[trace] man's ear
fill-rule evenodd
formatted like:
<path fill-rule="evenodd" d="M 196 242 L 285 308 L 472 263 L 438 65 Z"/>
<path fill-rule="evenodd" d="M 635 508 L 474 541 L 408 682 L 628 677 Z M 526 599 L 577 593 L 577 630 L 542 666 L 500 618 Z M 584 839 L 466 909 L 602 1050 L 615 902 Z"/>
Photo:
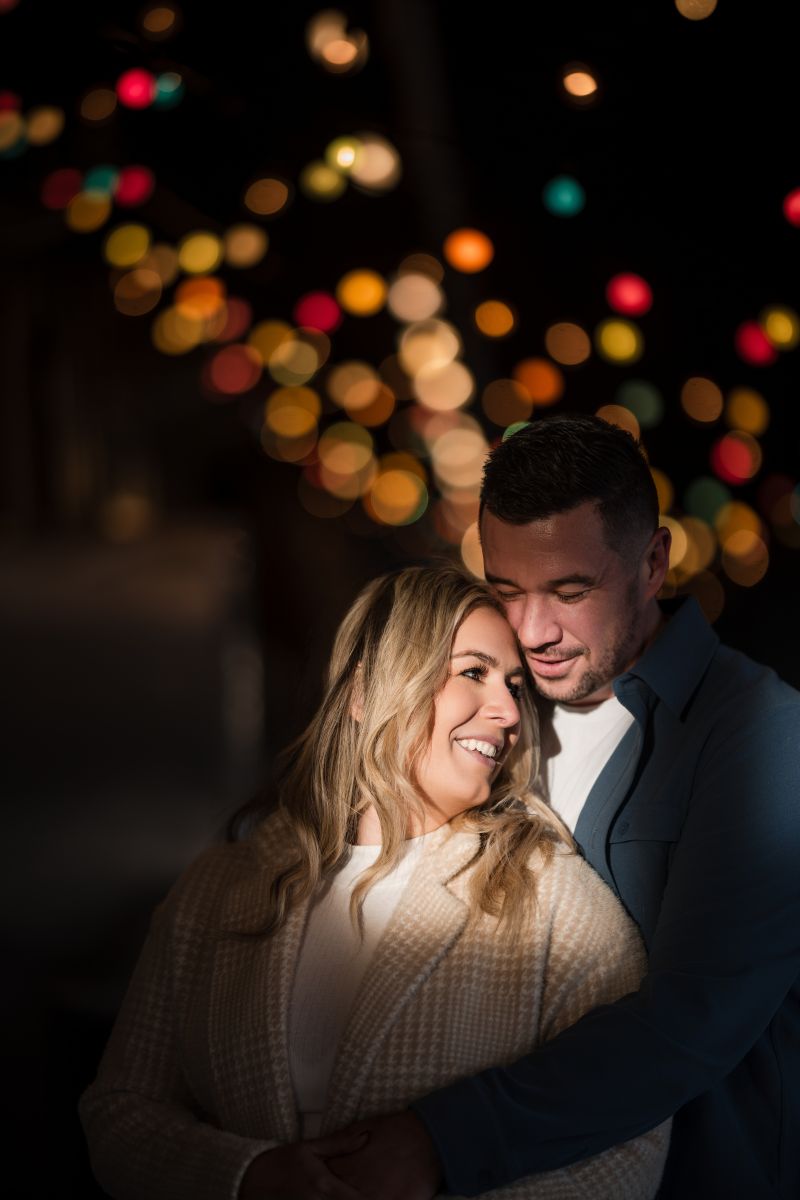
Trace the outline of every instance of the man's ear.
<path fill-rule="evenodd" d="M 669 568 L 669 564 L 671 541 L 671 533 L 667 527 L 662 526 L 658 528 L 653 535 L 645 553 L 644 560 L 646 595 L 648 599 L 656 595 L 661 588 Z"/>
<path fill-rule="evenodd" d="M 357 665 L 354 681 L 353 696 L 350 708 L 350 716 L 358 723 L 362 722 L 364 711 L 363 678 L 362 665 L 360 661 Z"/>

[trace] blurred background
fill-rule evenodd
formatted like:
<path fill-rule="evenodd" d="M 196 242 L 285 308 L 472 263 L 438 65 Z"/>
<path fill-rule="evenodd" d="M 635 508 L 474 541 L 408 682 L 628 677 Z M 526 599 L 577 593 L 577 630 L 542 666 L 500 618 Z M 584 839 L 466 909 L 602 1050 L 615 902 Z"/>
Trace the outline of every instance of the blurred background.
<path fill-rule="evenodd" d="M 5 1195 L 95 1197 L 77 1121 L 75 1100 L 92 1075 L 154 905 L 184 865 L 221 832 L 230 812 L 269 782 L 275 755 L 311 715 L 333 629 L 361 583 L 385 568 L 445 556 L 481 573 L 475 524 L 481 465 L 487 450 L 519 424 L 558 411 L 594 412 L 641 435 L 674 540 L 668 593 L 694 592 L 722 636 L 800 686 L 800 648 L 794 629 L 800 543 L 797 368 L 800 187 L 795 144 L 796 49 L 773 12 L 719 0 L 518 5 L 383 0 L 324 11 L 313 5 L 38 4 L 35 0 L 0 0 L 0 640 L 3 668 L 5 1121 L 16 1137 L 18 1176 Z"/>

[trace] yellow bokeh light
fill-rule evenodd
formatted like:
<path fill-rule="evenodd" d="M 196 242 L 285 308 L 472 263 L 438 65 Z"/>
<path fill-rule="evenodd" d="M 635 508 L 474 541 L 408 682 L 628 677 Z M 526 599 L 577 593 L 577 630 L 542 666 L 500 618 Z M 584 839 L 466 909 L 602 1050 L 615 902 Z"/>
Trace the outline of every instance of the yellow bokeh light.
<path fill-rule="evenodd" d="M 443 250 L 446 259 L 453 268 L 465 273 L 476 273 L 485 269 L 494 258 L 494 246 L 486 234 L 474 228 L 462 228 L 454 231 L 445 239 Z"/>
<path fill-rule="evenodd" d="M 390 286 L 387 296 L 387 306 L 394 317 L 400 321 L 411 322 L 428 319 L 436 315 L 443 308 L 444 298 L 442 292 L 436 281 L 426 274 L 409 272 L 400 275 Z"/>
<path fill-rule="evenodd" d="M 770 342 L 780 350 L 794 349 L 800 341 L 800 319 L 794 310 L 783 307 L 773 307 L 767 309 L 761 314 L 760 323 Z"/>
<path fill-rule="evenodd" d="M 385 305 L 388 290 L 386 282 L 377 272 L 366 269 L 359 269 L 348 272 L 340 281 L 336 289 L 336 298 L 343 309 L 353 315 L 362 316 L 374 315 Z"/>
<path fill-rule="evenodd" d="M 596 95 L 598 88 L 597 80 L 586 68 L 567 68 L 562 79 L 564 88 L 571 97 L 584 101 Z"/>
<path fill-rule="evenodd" d="M 741 387 L 733 389 L 729 395 L 725 407 L 725 420 L 731 428 L 757 436 L 761 435 L 769 425 L 770 415 L 768 405 L 762 396 L 753 389 Z"/>
<path fill-rule="evenodd" d="M 503 428 L 520 421 L 528 420 L 534 407 L 530 395 L 520 382 L 508 379 L 497 379 L 488 384 L 482 395 L 482 407 L 488 418 L 495 424 Z"/>
<path fill-rule="evenodd" d="M 421 404 L 428 408 L 439 411 L 461 407 L 469 402 L 474 392 L 474 378 L 464 364 L 455 361 L 442 366 L 423 366 L 417 373 L 414 380 L 414 391 Z"/>
<path fill-rule="evenodd" d="M 733 501 L 723 505 L 714 516 L 714 526 L 721 545 L 724 549 L 728 541 L 733 535 L 743 531 L 755 534 L 761 537 L 763 532 L 763 526 L 760 517 L 749 505 L 739 501 Z"/>
<path fill-rule="evenodd" d="M 176 13 L 174 9 L 168 6 L 155 6 L 146 10 L 141 17 L 142 28 L 148 34 L 158 38 L 173 32 L 176 24 Z"/>
<path fill-rule="evenodd" d="M 475 322 L 479 330 L 487 336 L 498 338 L 507 336 L 515 327 L 516 319 L 512 309 L 506 304 L 500 301 L 490 300 L 481 303 L 475 310 Z"/>
<path fill-rule="evenodd" d="M 326 9 L 316 14 L 308 21 L 305 31 L 306 44 L 309 54 L 316 59 L 320 57 L 327 43 L 342 38 L 346 33 L 347 20 L 343 13 L 335 9 Z"/>
<path fill-rule="evenodd" d="M 453 361 L 461 351 L 461 341 L 455 327 L 437 318 L 411 324 L 401 335 L 398 356 L 402 367 L 413 378 L 424 368 L 436 369 L 444 367 Z"/>
<path fill-rule="evenodd" d="M 223 244 L 224 261 L 230 266 L 242 268 L 250 267 L 261 261 L 266 253 L 268 246 L 268 236 L 263 230 L 256 226 L 248 223 L 240 223 L 229 228 L 224 235 Z"/>
<path fill-rule="evenodd" d="M 318 450 L 321 463 L 335 474 L 344 476 L 356 474 L 365 468 L 373 457 L 373 439 L 364 427 L 348 422 L 337 422 L 327 428 L 320 439 Z"/>
<path fill-rule="evenodd" d="M 610 424 L 626 430 L 639 440 L 640 435 L 640 427 L 637 419 L 631 411 L 623 406 L 612 404 L 602 406 L 596 411 L 596 415 Z"/>
<path fill-rule="evenodd" d="M 587 333 L 579 325 L 568 322 L 560 322 L 549 327 L 545 335 L 545 346 L 548 353 L 555 361 L 564 365 L 577 365 L 586 361 L 591 356 L 591 342 Z"/>
<path fill-rule="evenodd" d="M 389 387 L 382 383 L 378 383 L 377 392 L 370 388 L 372 396 L 368 403 L 363 403 L 363 398 L 366 388 L 360 389 L 357 384 L 347 395 L 344 407 L 351 419 L 361 424 L 371 428 L 381 425 L 390 419 L 395 409 L 396 397 Z M 350 401 L 354 396 L 356 400 L 355 406 Z"/>
<path fill-rule="evenodd" d="M 381 382 L 376 371 L 370 364 L 355 360 L 348 360 L 329 369 L 326 380 L 326 388 L 332 400 L 341 407 L 358 408 L 366 408 L 376 400 L 380 392 Z"/>
<path fill-rule="evenodd" d="M 225 297 L 225 287 L 221 280 L 215 277 L 197 277 L 182 281 L 175 290 L 174 298 L 175 306 L 181 315 L 192 321 L 206 322 L 212 319 L 224 309 Z"/>
<path fill-rule="evenodd" d="M 669 567 L 672 571 L 681 563 L 685 556 L 689 545 L 687 536 L 680 522 L 675 519 L 663 514 L 659 514 L 659 525 L 667 528 L 671 535 L 671 543 L 669 561 Z"/>
<path fill-rule="evenodd" d="M 363 467 L 355 471 L 346 471 L 342 473 L 329 467 L 325 462 L 321 462 L 319 470 L 320 481 L 325 489 L 332 494 L 341 498 L 353 500 L 365 495 L 371 487 L 378 472 L 377 463 L 374 456 L 370 456 Z"/>
<path fill-rule="evenodd" d="M 56 139 L 63 130 L 65 119 L 64 112 L 59 108 L 51 106 L 41 106 L 31 110 L 26 116 L 28 142 L 35 145 L 45 145 Z"/>
<path fill-rule="evenodd" d="M 514 379 L 521 384 L 534 403 L 543 406 L 548 406 L 557 402 L 564 393 L 564 378 L 558 367 L 546 359 L 536 357 L 523 360 L 515 366 L 513 373 Z"/>
<path fill-rule="evenodd" d="M 325 160 L 334 170 L 347 173 L 359 162 L 364 149 L 359 139 L 355 137 L 340 137 L 335 139 L 325 148 Z"/>
<path fill-rule="evenodd" d="M 715 383 L 706 377 L 691 377 L 684 384 L 681 391 L 681 404 L 684 410 L 693 420 L 704 423 L 710 423 L 717 420 L 723 411 L 723 396 L 721 391 Z"/>
<path fill-rule="evenodd" d="M 671 510 L 674 500 L 674 488 L 672 483 L 666 474 L 662 471 L 656 468 L 651 467 L 650 471 L 657 491 L 659 504 L 659 510 L 666 513 Z"/>
<path fill-rule="evenodd" d="M 419 518 L 427 505 L 427 489 L 423 480 L 415 473 L 401 469 L 390 469 L 381 472 L 375 480 L 369 493 L 369 507 L 382 523 L 393 526 L 405 525 Z"/>
<path fill-rule="evenodd" d="M 263 364 L 267 366 L 271 356 L 279 346 L 293 335 L 293 329 L 285 322 L 271 320 L 267 320 L 259 323 L 251 329 L 247 339 L 248 343 L 256 349 L 261 357 Z"/>
<path fill-rule="evenodd" d="M 400 156 L 395 147 L 385 139 L 374 133 L 359 133 L 360 152 L 349 171 L 351 179 L 360 187 L 368 191 L 382 192 L 391 189 L 399 182 L 402 171 Z"/>
<path fill-rule="evenodd" d="M 128 224 L 119 226 L 109 233 L 104 243 L 104 254 L 106 259 L 111 265 L 122 268 L 135 266 L 145 257 L 150 247 L 151 237 L 149 230 L 144 226 L 137 224 Z"/>
<path fill-rule="evenodd" d="M 462 488 L 475 486 L 480 483 L 483 465 L 488 449 L 485 438 L 481 432 L 473 429 L 456 427 L 443 433 L 436 439 L 431 448 L 434 470 L 439 481 L 448 486 Z"/>
<path fill-rule="evenodd" d="M 411 254 L 405 257 L 398 268 L 398 277 L 407 274 L 420 274 L 429 278 L 438 284 L 442 283 L 444 276 L 444 269 L 441 263 L 431 255 L 419 252 Z"/>
<path fill-rule="evenodd" d="M 276 381 L 284 385 L 301 385 L 308 381 L 316 372 L 320 364 L 320 359 L 316 348 L 311 342 L 293 332 L 291 336 L 282 340 L 269 356 L 267 363 L 269 372 Z"/>
<path fill-rule="evenodd" d="M 289 187 L 282 181 L 275 178 L 266 177 L 258 180 L 249 185 L 245 193 L 244 200 L 246 207 L 256 214 L 266 216 L 274 215 L 286 206 L 289 199 Z"/>
<path fill-rule="evenodd" d="M 697 574 L 709 567 L 714 557 L 717 546 L 717 540 L 713 529 L 702 519 L 690 516 L 683 516 L 680 521 L 687 542 L 685 551 L 680 561 L 680 574 L 687 577 Z"/>
<path fill-rule="evenodd" d="M 753 586 L 761 580 L 767 571 L 769 563 L 769 555 L 766 545 L 759 535 L 748 529 L 740 529 L 725 539 L 722 549 L 722 563 L 724 571 L 733 582 L 746 587 Z"/>
<path fill-rule="evenodd" d="M 462 560 L 466 568 L 476 577 L 481 579 L 485 578 L 485 574 L 483 558 L 478 526 L 477 522 L 468 527 L 463 536 L 460 547 Z"/>
<path fill-rule="evenodd" d="M 717 6 L 717 0 L 675 0 L 675 6 L 681 15 L 690 20 L 701 20 L 707 18 L 713 13 Z"/>
<path fill-rule="evenodd" d="M 137 268 L 121 276 L 114 289 L 114 303 L 118 311 L 126 315 L 136 316 L 146 314 L 158 305 L 162 293 L 162 284 L 160 276 L 154 271 L 146 268 Z"/>
<path fill-rule="evenodd" d="M 644 339 L 638 327 L 630 321 L 619 318 L 609 318 L 599 324 L 595 332 L 595 345 L 598 353 L 608 361 L 614 363 L 631 363 L 637 361 L 642 355 L 644 348 Z"/>
<path fill-rule="evenodd" d="M 25 121 L 19 113 L 10 109 L 0 110 L 0 152 L 10 151 L 25 135 Z"/>
<path fill-rule="evenodd" d="M 265 422 L 274 433 L 286 438 L 293 438 L 305 437 L 314 432 L 321 412 L 321 405 L 318 395 L 313 389 L 302 387 L 282 387 L 273 392 L 267 400 L 265 410 Z"/>
<path fill-rule="evenodd" d="M 91 232 L 100 228 L 108 219 L 111 213 L 112 206 L 111 199 L 106 195 L 95 192 L 80 192 L 69 202 L 65 214 L 66 225 L 76 232 Z"/>
<path fill-rule="evenodd" d="M 299 175 L 299 184 L 301 188 L 310 198 L 324 202 L 333 201 L 343 193 L 346 187 L 346 180 L 341 173 L 330 166 L 322 160 L 315 160 L 307 165 Z"/>
<path fill-rule="evenodd" d="M 220 265 L 223 255 L 222 241 L 215 234 L 205 231 L 197 231 L 186 235 L 180 242 L 177 247 L 179 267 L 188 274 L 204 274 L 212 272 Z"/>
<path fill-rule="evenodd" d="M 152 338 L 157 349 L 163 353 L 173 355 L 187 353 L 202 341 L 204 334 L 204 324 L 203 320 L 187 316 L 176 307 L 170 306 L 156 316 L 152 329 Z"/>
<path fill-rule="evenodd" d="M 79 111 L 82 119 L 92 123 L 100 123 L 107 120 L 115 111 L 117 104 L 116 92 L 110 88 L 101 87 L 93 89 L 85 94 L 81 102 Z"/>
<path fill-rule="evenodd" d="M 143 268 L 155 271 L 159 276 L 163 287 L 169 286 L 177 277 L 179 271 L 177 251 L 165 243 L 156 243 L 151 246 L 148 252 L 138 265 Z"/>

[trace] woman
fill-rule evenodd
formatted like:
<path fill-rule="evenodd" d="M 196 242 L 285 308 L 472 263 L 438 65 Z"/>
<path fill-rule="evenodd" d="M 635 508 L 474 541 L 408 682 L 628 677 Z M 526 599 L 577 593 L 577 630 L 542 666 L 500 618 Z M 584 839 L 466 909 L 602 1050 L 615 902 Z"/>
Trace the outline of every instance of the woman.
<path fill-rule="evenodd" d="M 338 630 L 323 704 L 292 752 L 278 812 L 261 818 L 246 841 L 213 848 L 191 866 L 159 909 L 97 1077 L 80 1104 L 97 1178 L 115 1200 L 223 1200 L 309 1196 L 323 1174 L 328 1194 L 344 1200 L 357 1194 L 330 1174 L 323 1159 L 356 1147 L 329 1134 L 355 1120 L 398 1109 L 418 1095 L 483 1067 L 512 1060 L 578 1019 L 585 1011 L 634 990 L 645 968 L 639 936 L 609 889 L 571 849 L 568 836 L 547 807 L 530 794 L 536 725 L 516 640 L 492 591 L 450 567 L 408 569 L 373 582 L 359 596 Z M 669 1132 L 661 1128 L 574 1166 L 526 1179 L 501 1191 L 504 1197 L 652 1197 L 658 1188 Z"/>

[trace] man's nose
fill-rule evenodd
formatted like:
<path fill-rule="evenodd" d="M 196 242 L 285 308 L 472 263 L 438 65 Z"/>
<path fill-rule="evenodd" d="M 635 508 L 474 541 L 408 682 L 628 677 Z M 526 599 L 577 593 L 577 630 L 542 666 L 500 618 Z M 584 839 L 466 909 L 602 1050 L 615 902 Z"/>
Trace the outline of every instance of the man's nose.
<path fill-rule="evenodd" d="M 525 600 L 517 632 L 520 643 L 526 650 L 533 650 L 557 643 L 561 640 L 562 631 L 549 598 L 528 596 Z"/>

